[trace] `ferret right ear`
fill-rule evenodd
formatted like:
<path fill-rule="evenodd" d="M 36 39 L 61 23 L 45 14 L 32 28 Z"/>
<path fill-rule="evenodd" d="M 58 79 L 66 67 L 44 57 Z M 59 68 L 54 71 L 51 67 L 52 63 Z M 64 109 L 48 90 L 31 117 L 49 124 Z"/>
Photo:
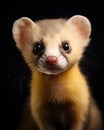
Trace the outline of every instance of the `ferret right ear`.
<path fill-rule="evenodd" d="M 67 22 L 68 24 L 74 28 L 74 31 L 79 33 L 81 37 L 82 36 L 84 39 L 88 39 L 91 33 L 91 24 L 88 18 L 84 16 L 78 15 L 74 15 L 76 16 L 73 16 L 70 18 L 69 19 Z"/>
<path fill-rule="evenodd" d="M 28 42 L 29 42 L 29 41 L 32 36 L 32 26 L 36 25 L 35 24 L 32 20 L 27 17 L 23 17 L 19 19 L 14 22 L 12 31 L 13 35 L 13 37 L 18 47 L 19 46 L 20 46 Z"/>

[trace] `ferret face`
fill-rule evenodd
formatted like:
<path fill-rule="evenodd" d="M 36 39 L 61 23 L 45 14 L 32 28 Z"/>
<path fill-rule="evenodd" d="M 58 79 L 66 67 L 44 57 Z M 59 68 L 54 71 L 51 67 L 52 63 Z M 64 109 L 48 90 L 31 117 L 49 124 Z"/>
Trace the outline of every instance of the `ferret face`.
<path fill-rule="evenodd" d="M 67 41 L 63 41 L 63 43 L 58 36 L 56 40 L 53 35 L 53 38 L 49 37 L 45 38 L 43 41 L 39 41 L 34 44 L 33 51 L 34 55 L 37 55 L 35 63 L 35 65 L 39 71 L 43 72 L 41 73 L 52 74 L 57 74 L 65 70 L 72 64 L 68 59 L 67 54 L 70 53 L 71 49 L 69 43 Z M 55 43 L 60 43 L 58 44 Z"/>
<path fill-rule="evenodd" d="M 84 49 L 87 45 L 89 41 L 89 37 L 91 30 L 90 22 L 89 21 L 86 17 L 78 15 L 75 15 L 67 20 L 63 19 L 51 19 L 41 20 L 37 22 L 34 22 L 30 19 L 26 17 L 23 17 L 15 21 L 13 27 L 13 36 L 17 46 L 20 50 L 25 60 L 33 71 L 37 70 L 41 72 L 46 74 L 55 75 L 60 73 L 66 70 L 71 66 L 76 63 L 81 59 Z"/>

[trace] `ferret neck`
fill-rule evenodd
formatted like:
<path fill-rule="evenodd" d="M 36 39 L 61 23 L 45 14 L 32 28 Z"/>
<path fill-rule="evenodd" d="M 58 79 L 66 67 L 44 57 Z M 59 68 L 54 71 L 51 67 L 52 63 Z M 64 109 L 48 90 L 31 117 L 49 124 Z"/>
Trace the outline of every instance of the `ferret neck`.
<path fill-rule="evenodd" d="M 69 79 L 70 75 L 72 78 L 73 73 L 75 75 L 76 73 L 76 75 L 81 72 L 80 71 L 78 64 L 76 64 L 72 66 L 63 72 L 56 75 L 50 75 L 39 72 L 38 70 L 33 73 L 33 77 L 35 78 L 38 77 L 44 79 L 49 79 L 47 80 L 52 79 L 50 80 L 54 79 L 57 79 L 61 77 L 61 78 L 65 76 L 67 78 L 68 77 Z"/>

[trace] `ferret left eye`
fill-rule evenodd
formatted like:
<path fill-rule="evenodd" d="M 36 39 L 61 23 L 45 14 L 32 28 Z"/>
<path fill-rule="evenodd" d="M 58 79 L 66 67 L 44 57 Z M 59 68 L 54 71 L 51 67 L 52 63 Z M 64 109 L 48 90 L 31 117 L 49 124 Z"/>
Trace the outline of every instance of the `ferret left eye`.
<path fill-rule="evenodd" d="M 44 46 L 43 43 L 39 42 L 36 42 L 33 48 L 33 53 L 35 54 L 39 54 L 37 55 L 43 54 L 44 50 Z"/>
<path fill-rule="evenodd" d="M 64 51 L 68 53 L 70 50 L 69 44 L 66 42 L 62 42 L 62 46 L 64 50 Z"/>

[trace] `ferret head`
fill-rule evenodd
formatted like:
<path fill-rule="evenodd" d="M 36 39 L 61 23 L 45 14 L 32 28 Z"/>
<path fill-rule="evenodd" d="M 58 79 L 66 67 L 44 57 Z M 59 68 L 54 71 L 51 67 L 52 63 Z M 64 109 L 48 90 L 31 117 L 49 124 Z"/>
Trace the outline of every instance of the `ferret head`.
<path fill-rule="evenodd" d="M 12 31 L 13 33 L 13 37 L 15 41 L 17 46 L 21 52 L 25 60 L 32 70 L 33 71 L 37 69 L 39 71 L 43 73 L 53 75 L 58 74 L 68 69 L 73 65 L 77 63 L 78 63 L 82 56 L 85 48 L 88 44 L 90 39 L 89 37 L 91 32 L 91 25 L 89 20 L 84 16 L 79 15 L 75 15 L 68 19 L 48 19 L 40 20 L 36 22 L 34 22 L 30 19 L 26 17 L 23 17 L 19 19 L 14 22 Z"/>

